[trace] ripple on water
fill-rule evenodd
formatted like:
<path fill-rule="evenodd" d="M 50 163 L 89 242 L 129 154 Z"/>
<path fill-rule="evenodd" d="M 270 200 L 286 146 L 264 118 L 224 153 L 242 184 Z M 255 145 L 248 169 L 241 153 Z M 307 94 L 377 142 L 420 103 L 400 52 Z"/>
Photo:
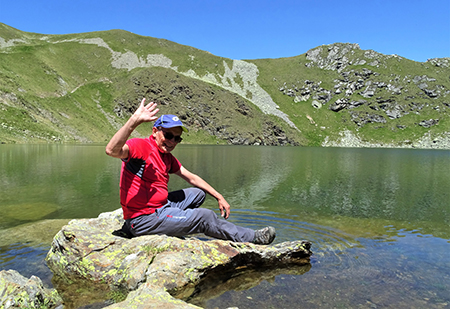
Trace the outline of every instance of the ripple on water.
<path fill-rule="evenodd" d="M 417 230 L 409 232 L 396 231 L 392 237 L 392 231 L 384 236 L 363 238 L 354 236 L 330 227 L 299 220 L 299 218 L 276 213 L 250 210 L 234 210 L 232 222 L 255 229 L 270 225 L 274 226 L 277 231 L 276 243 L 295 240 L 307 240 L 311 242 L 313 254 L 311 261 L 312 268 L 304 275 L 279 275 L 271 281 L 265 281 L 256 287 L 245 291 L 228 291 L 216 298 L 201 304 L 206 308 L 223 308 L 236 306 L 240 308 L 295 308 L 340 307 L 358 307 L 425 308 L 443 308 L 450 304 L 450 297 L 447 292 L 450 288 L 450 259 L 447 253 L 450 248 L 447 240 L 439 239 L 420 234 Z"/>
<path fill-rule="evenodd" d="M 212 299 L 202 301 L 199 305 L 208 308 L 225 308 L 229 307 L 250 308 L 287 308 L 350 307 L 431 308 L 446 308 L 450 303 L 450 258 L 448 254 L 450 247 L 449 240 L 422 234 L 420 230 L 403 230 L 390 226 L 386 226 L 386 235 L 374 237 L 357 237 L 334 228 L 301 220 L 297 217 L 278 213 L 250 210 L 234 210 L 231 222 L 256 229 L 271 225 L 277 229 L 276 243 L 297 240 L 306 240 L 312 242 L 311 268 L 301 275 L 287 270 L 285 274 L 265 278 L 256 286 L 249 289 L 225 291 L 220 295 Z M 50 286 L 51 273 L 43 262 L 50 246 L 32 243 L 13 243 L 0 246 L 0 269 L 15 269 L 28 278 L 32 275 L 38 276 Z M 243 274 L 249 280 L 258 280 L 254 273 Z"/>

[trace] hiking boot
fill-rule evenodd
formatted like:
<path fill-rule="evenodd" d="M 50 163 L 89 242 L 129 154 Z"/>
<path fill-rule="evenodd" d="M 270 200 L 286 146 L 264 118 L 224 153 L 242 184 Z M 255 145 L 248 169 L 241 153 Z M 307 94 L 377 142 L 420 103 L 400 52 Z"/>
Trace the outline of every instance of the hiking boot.
<path fill-rule="evenodd" d="M 113 231 L 112 234 L 112 235 L 116 236 L 130 239 L 134 237 L 134 236 L 129 230 L 126 225 L 126 223 L 124 223 L 121 229 Z"/>
<path fill-rule="evenodd" d="M 255 231 L 255 237 L 253 241 L 254 244 L 267 245 L 271 243 L 272 243 L 276 236 L 276 232 L 274 227 L 269 226 L 262 229 L 258 230 Z"/>

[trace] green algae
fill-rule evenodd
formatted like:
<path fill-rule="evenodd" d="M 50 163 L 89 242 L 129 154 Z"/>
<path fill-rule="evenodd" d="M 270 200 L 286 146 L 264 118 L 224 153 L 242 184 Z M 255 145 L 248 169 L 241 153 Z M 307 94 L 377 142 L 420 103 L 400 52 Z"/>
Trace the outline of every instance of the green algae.
<path fill-rule="evenodd" d="M 59 209 L 59 207 L 57 204 L 41 202 L 36 203 L 27 203 L 7 205 L 2 205 L 2 216 L 0 216 L 0 223 L 3 221 L 7 222 L 11 220 L 30 221 L 37 221 L 44 218 Z"/>

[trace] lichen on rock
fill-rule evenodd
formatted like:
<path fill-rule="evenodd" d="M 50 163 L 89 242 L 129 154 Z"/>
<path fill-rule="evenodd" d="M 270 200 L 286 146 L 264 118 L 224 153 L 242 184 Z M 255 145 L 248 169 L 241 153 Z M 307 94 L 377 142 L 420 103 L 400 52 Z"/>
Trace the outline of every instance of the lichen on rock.
<path fill-rule="evenodd" d="M 55 289 L 49 289 L 44 287 L 42 281 L 37 276 L 32 276 L 28 279 L 24 277 L 14 270 L 2 270 L 0 273 L 0 308 L 8 309 L 11 308 L 62 308 L 62 299 Z"/>

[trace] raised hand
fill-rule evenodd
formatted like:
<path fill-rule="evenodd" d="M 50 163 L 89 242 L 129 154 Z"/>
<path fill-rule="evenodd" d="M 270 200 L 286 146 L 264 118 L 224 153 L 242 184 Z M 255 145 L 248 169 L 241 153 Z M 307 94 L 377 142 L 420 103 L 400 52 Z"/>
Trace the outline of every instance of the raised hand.
<path fill-rule="evenodd" d="M 145 104 L 145 97 L 141 102 L 139 107 L 125 124 L 116 133 L 111 139 L 105 149 L 106 153 L 110 156 L 123 159 L 128 157 L 129 149 L 126 142 L 130 135 L 138 125 L 144 122 L 156 121 L 158 117 L 155 116 L 159 110 L 156 108 L 157 104 L 152 102 L 146 105 Z"/>
<path fill-rule="evenodd" d="M 140 105 L 133 115 L 133 116 L 138 123 L 147 122 L 149 122 L 157 120 L 158 118 L 159 117 L 155 116 L 158 112 L 159 110 L 160 109 L 156 108 L 157 104 L 153 102 L 151 102 L 146 105 L 145 104 L 145 98 L 143 98 L 140 104 Z"/>

